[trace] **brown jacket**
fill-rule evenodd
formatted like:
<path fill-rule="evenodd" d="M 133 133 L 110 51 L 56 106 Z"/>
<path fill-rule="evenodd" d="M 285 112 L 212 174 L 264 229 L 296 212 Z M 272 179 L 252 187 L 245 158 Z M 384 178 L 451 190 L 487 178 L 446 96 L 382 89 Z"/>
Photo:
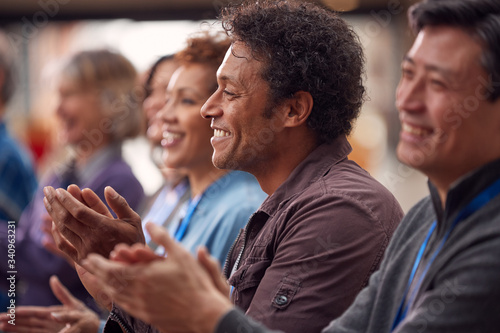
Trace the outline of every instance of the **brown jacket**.
<path fill-rule="evenodd" d="M 403 215 L 400 207 L 392 194 L 355 163 L 346 158 L 352 149 L 343 135 L 331 144 L 321 145 L 306 158 L 271 196 L 267 198 L 249 222 L 230 251 L 225 269 L 226 276 L 231 270 L 240 255 L 239 264 L 229 281 L 233 288 L 233 301 L 249 315 L 272 329 L 278 329 L 288 333 L 310 333 L 319 332 L 333 319 L 339 316 L 353 301 L 358 292 L 366 285 L 370 275 L 378 266 L 391 236 Z M 130 316 L 115 306 L 106 325 L 105 333 L 121 332 L 118 322 L 129 332 L 159 332 L 151 326 Z"/>
<path fill-rule="evenodd" d="M 310 154 L 272 195 L 266 199 L 259 209 L 252 217 L 230 251 L 225 267 L 226 276 L 233 272 L 228 281 L 233 286 L 232 297 L 236 305 L 245 311 L 248 315 L 272 329 L 279 329 L 288 333 L 320 332 L 332 319 L 341 315 L 353 301 L 355 297 L 367 283 L 370 275 L 376 270 L 391 236 L 403 215 L 401 208 L 391 193 L 354 162 L 346 159 L 352 148 L 343 135 L 331 144 L 323 144 Z"/>

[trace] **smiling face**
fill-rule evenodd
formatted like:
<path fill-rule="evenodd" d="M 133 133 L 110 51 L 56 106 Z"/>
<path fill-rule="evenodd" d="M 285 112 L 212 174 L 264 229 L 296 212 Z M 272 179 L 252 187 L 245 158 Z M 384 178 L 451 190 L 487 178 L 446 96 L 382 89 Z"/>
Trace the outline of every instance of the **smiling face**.
<path fill-rule="evenodd" d="M 200 116 L 200 109 L 210 95 L 215 84 L 215 75 L 214 70 L 207 66 L 198 64 L 192 64 L 178 68 L 172 77 L 167 89 L 167 102 L 160 112 L 160 116 L 163 123 L 162 128 L 163 136 L 162 145 L 165 149 L 164 160 L 166 167 L 177 168 L 188 170 L 192 170 L 196 168 L 213 167 L 211 163 L 211 157 L 213 150 L 209 140 L 213 132 L 210 127 L 210 122 Z"/>
<path fill-rule="evenodd" d="M 149 140 L 155 145 L 160 145 L 162 137 L 161 128 L 161 122 L 156 114 L 164 107 L 166 100 L 166 90 L 171 77 L 179 65 L 172 59 L 164 61 L 157 66 L 153 76 L 151 79 L 150 87 L 151 89 L 150 93 L 143 103 L 143 107 L 148 123 L 147 135 Z"/>
<path fill-rule="evenodd" d="M 260 75 L 263 64 L 252 57 L 250 51 L 244 44 L 235 43 L 228 51 L 224 60 L 217 73 L 217 79 L 219 87 L 202 108 L 202 116 L 212 119 L 211 127 L 215 130 L 211 141 L 214 151 L 212 159 L 214 166 L 223 169 L 235 169 L 247 171 L 255 174 L 255 169 L 259 168 L 275 154 L 273 144 L 278 124 L 273 118 L 269 119 L 264 116 L 269 109 L 269 85 Z"/>
<path fill-rule="evenodd" d="M 487 74 L 480 64 L 482 48 L 477 41 L 463 30 L 445 26 L 426 27 L 420 32 L 402 64 L 403 72 L 397 91 L 396 102 L 402 126 L 397 152 L 399 160 L 423 172 L 443 191 L 447 191 L 449 185 L 460 177 L 484 164 L 500 157 L 500 102 L 487 102 Z"/>
<path fill-rule="evenodd" d="M 83 89 L 76 84 L 72 79 L 62 78 L 59 85 L 59 104 L 56 113 L 61 125 L 59 135 L 61 141 L 65 144 L 75 145 L 87 139 L 91 132 L 97 130 L 103 134 L 104 141 L 96 144 L 98 147 L 106 143 L 107 139 L 99 128 L 99 124 L 102 118 L 101 102 L 96 91 L 89 89 Z"/>

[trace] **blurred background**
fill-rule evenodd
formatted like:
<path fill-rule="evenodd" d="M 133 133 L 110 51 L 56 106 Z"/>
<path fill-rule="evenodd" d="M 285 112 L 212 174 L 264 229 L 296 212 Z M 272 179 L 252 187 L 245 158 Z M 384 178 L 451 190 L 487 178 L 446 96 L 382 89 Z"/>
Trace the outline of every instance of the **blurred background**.
<path fill-rule="evenodd" d="M 57 105 L 55 75 L 66 58 L 78 51 L 105 47 L 118 51 L 130 59 L 140 73 L 144 73 L 160 56 L 175 52 L 183 47 L 187 35 L 198 30 L 217 26 L 216 18 L 219 11 L 228 2 L 219 0 L 2 0 L 0 4 L 0 28 L 5 38 L 0 39 L 0 47 L 7 49 L 14 58 L 18 72 L 16 93 L 7 110 L 6 121 L 13 136 L 25 145 L 32 154 L 38 174 L 42 175 L 56 158 L 59 139 L 54 135 L 57 124 L 54 115 Z M 394 154 L 400 130 L 397 112 L 394 105 L 395 90 L 400 77 L 400 63 L 414 38 L 407 27 L 406 10 L 417 0 L 317 0 L 340 13 L 356 30 L 365 49 L 367 62 L 366 73 L 366 83 L 369 99 L 364 105 L 361 116 L 350 139 L 355 150 L 350 156 L 393 192 L 405 211 L 427 194 L 426 179 L 418 172 L 399 163 Z M 125 157 L 148 195 L 154 193 L 162 184 L 161 175 L 149 158 L 149 145 L 143 136 L 125 143 L 124 152 Z"/>

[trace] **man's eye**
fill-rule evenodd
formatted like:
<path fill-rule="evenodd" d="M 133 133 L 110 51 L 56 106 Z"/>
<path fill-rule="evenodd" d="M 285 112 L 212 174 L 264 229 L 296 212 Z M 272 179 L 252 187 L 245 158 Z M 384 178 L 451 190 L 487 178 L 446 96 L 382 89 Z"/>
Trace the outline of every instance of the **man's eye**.
<path fill-rule="evenodd" d="M 445 87 L 445 85 L 442 81 L 436 80 L 431 80 L 431 84 L 437 87 Z"/>
<path fill-rule="evenodd" d="M 409 70 L 410 69 L 403 68 L 402 71 L 402 77 L 410 79 L 413 77 L 413 71 Z"/>
<path fill-rule="evenodd" d="M 236 94 L 231 92 L 227 90 L 223 90 L 223 93 L 229 96 L 236 96 Z"/>

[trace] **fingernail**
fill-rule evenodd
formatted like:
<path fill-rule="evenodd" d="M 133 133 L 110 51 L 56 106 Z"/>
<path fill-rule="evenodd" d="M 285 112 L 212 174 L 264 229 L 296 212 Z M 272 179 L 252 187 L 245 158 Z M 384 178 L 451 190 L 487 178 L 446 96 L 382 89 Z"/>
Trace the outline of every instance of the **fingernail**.
<path fill-rule="evenodd" d="M 118 193 L 110 186 L 107 186 L 106 189 L 109 193 L 109 194 L 112 199 L 116 199 L 118 197 Z"/>
<path fill-rule="evenodd" d="M 60 201 L 61 200 L 62 200 L 64 196 L 63 195 L 63 190 L 61 189 L 57 189 L 56 191 L 56 195 Z"/>
<path fill-rule="evenodd" d="M 55 312 L 51 312 L 51 314 L 54 318 L 59 320 L 60 318 L 61 320 L 61 315 Z"/>
<path fill-rule="evenodd" d="M 46 197 L 50 200 L 52 200 L 53 197 L 51 189 L 49 186 L 45 186 L 47 187 L 44 187 L 43 191 Z"/>

